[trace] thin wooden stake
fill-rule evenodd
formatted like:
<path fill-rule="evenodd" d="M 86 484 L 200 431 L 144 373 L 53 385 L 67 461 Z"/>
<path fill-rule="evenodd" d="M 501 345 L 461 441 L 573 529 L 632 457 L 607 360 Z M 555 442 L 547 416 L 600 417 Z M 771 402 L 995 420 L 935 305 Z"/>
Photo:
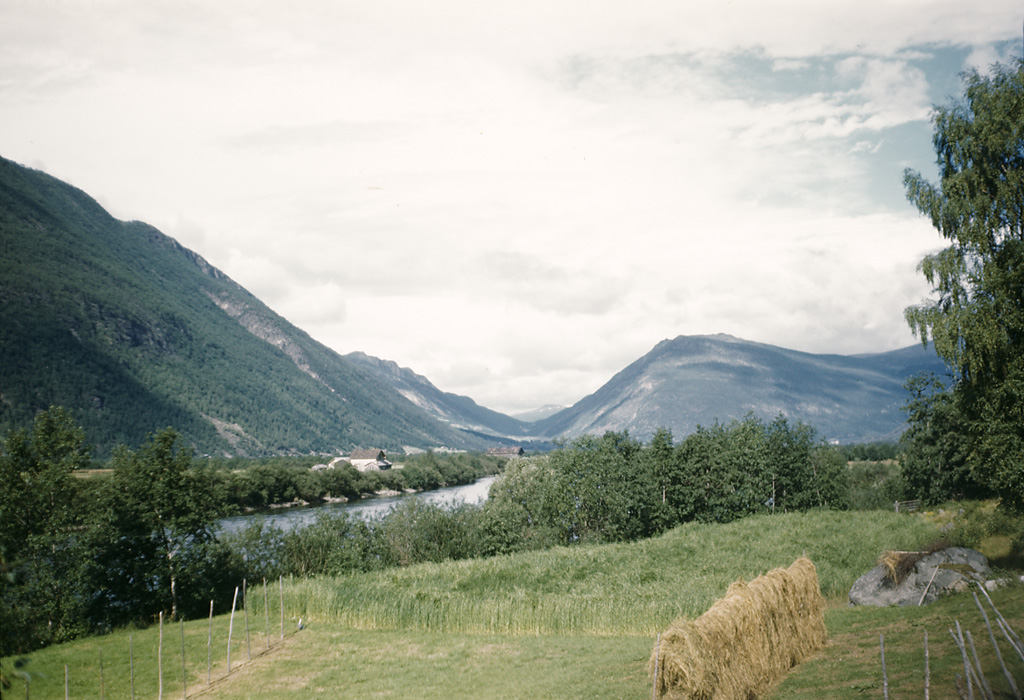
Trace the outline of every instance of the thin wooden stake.
<path fill-rule="evenodd" d="M 266 644 L 268 650 L 270 647 L 269 616 L 268 599 L 266 578 L 264 575 L 263 580 L 264 606 L 265 613 L 266 633 Z"/>
<path fill-rule="evenodd" d="M 979 683 L 984 695 L 990 700 L 994 700 L 994 695 L 990 685 L 981 667 L 980 658 L 977 652 L 971 632 L 966 629 L 965 635 L 970 648 Z"/>
<path fill-rule="evenodd" d="M 661 633 L 658 633 L 655 654 L 655 664 L 653 677 L 652 700 L 657 700 L 657 694 L 658 678 L 660 655 L 660 641 Z"/>
<path fill-rule="evenodd" d="M 973 685 L 972 678 L 973 674 L 973 670 L 969 662 L 966 652 L 966 648 L 959 621 L 956 621 L 957 633 L 954 633 L 952 629 L 949 630 L 957 647 L 961 651 L 968 694 L 968 700 L 974 700 Z"/>
<path fill-rule="evenodd" d="M 158 653 L 158 700 L 162 699 L 163 690 L 162 667 L 162 649 L 163 635 L 162 631 L 163 625 L 163 614 L 160 610 L 159 617 L 159 630 Z"/>
<path fill-rule="evenodd" d="M 102 652 L 102 649 L 98 649 L 99 672 L 100 676 L 100 696 L 101 700 L 105 700 L 104 675 Z"/>
<path fill-rule="evenodd" d="M 918 607 L 922 606 L 925 598 L 931 585 L 939 570 L 938 564 L 933 570 L 933 574 L 922 594 L 921 598 L 919 600 Z"/>
<path fill-rule="evenodd" d="M 284 611 L 283 588 L 283 577 L 279 575 L 279 582 L 280 604 L 280 637 L 283 641 L 284 633 Z"/>
<path fill-rule="evenodd" d="M 246 579 L 243 579 L 243 600 L 242 602 L 246 634 L 247 660 L 251 662 L 251 651 L 250 636 L 247 611 L 248 610 L 247 599 L 247 583 Z"/>
<path fill-rule="evenodd" d="M 1002 620 L 1002 624 L 1007 625 L 1010 635 L 1017 643 L 1015 646 L 1019 649 L 1024 649 L 1024 644 L 1010 625 L 1006 618 L 1002 615 L 992 602 L 992 599 L 988 597 L 988 593 L 984 586 L 979 583 L 978 587 L 990 606 L 992 606 L 992 610 L 999 619 Z"/>
<path fill-rule="evenodd" d="M 1017 653 L 1024 662 L 1024 648 L 1018 646 L 1011 636 L 1011 632 L 1001 618 L 997 620 L 1001 630 L 1011 646 Z"/>
<path fill-rule="evenodd" d="M 68 686 L 69 684 L 68 671 L 68 667 L 65 663 L 64 668 L 64 680 L 65 678 L 64 687 L 64 692 L 65 700 L 69 700 L 69 690 Z"/>
<path fill-rule="evenodd" d="M 924 700 L 930 700 L 930 670 L 929 657 L 928 636 L 927 629 L 924 632 L 924 654 L 925 660 L 924 683 Z"/>
<path fill-rule="evenodd" d="M 1022 700 L 1021 695 L 1012 676 L 1006 666 L 989 621 L 988 615 L 982 606 L 978 598 L 977 594 L 971 591 L 977 606 L 981 612 L 988 632 L 996 654 L 997 659 L 1003 671 L 1015 700 Z"/>
<path fill-rule="evenodd" d="M 214 602 L 212 599 L 210 602 L 209 622 L 208 633 L 208 670 L 207 685 L 210 685 L 211 681 L 212 655 L 212 622 L 214 606 Z"/>
<path fill-rule="evenodd" d="M 238 592 L 238 587 L 236 586 L 233 599 L 231 613 L 229 623 L 229 630 L 227 646 L 227 673 L 230 674 L 231 670 L 231 645 L 233 629 L 233 621 Z"/>
<path fill-rule="evenodd" d="M 885 658 L 884 635 L 880 635 L 880 647 L 883 682 L 883 695 L 886 700 L 888 700 L 889 695 L 888 690 L 888 682 Z"/>
<path fill-rule="evenodd" d="M 134 700 L 134 672 L 133 649 L 133 635 L 130 633 L 129 640 L 129 651 L 130 673 L 130 700 Z"/>
<path fill-rule="evenodd" d="M 179 624 L 181 640 L 182 661 L 183 683 L 183 700 L 187 700 L 187 679 L 186 662 L 185 641 L 185 637 L 183 625 L 183 617 L 179 617 Z"/>

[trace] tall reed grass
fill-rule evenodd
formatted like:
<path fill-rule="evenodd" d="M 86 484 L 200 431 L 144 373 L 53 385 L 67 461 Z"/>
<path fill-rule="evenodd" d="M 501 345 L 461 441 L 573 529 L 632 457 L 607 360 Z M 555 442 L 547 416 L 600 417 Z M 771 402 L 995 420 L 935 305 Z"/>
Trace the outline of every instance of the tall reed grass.
<path fill-rule="evenodd" d="M 339 623 L 359 629 L 416 629 L 450 633 L 466 633 L 653 636 L 680 615 L 699 616 L 738 579 L 750 579 L 805 555 L 815 563 L 823 595 L 834 598 L 844 597 L 857 577 L 873 566 L 882 550 L 918 548 L 939 536 L 937 527 L 918 517 L 881 512 L 817 512 L 751 517 L 723 525 L 690 523 L 661 536 L 636 543 L 569 547 L 484 559 L 423 565 L 347 576 L 295 580 L 285 587 L 285 608 L 307 620 Z M 256 616 L 263 614 L 256 598 L 249 606 Z"/>

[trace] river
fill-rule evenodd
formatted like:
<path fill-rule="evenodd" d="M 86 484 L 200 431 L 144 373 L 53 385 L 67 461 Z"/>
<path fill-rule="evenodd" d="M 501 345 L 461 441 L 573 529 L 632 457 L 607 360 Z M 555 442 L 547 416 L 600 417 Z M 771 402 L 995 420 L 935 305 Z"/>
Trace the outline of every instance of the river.
<path fill-rule="evenodd" d="M 451 504 L 459 502 L 470 504 L 481 504 L 487 499 L 490 486 L 497 477 L 489 476 L 470 484 L 399 496 L 378 497 L 343 503 L 324 504 L 319 506 L 286 508 L 264 513 L 235 516 L 218 520 L 221 532 L 234 533 L 243 529 L 256 518 L 262 517 L 265 523 L 286 531 L 301 528 L 312 523 L 320 513 L 344 511 L 353 516 L 369 519 L 383 516 L 402 500 L 412 498 L 435 504 Z"/>

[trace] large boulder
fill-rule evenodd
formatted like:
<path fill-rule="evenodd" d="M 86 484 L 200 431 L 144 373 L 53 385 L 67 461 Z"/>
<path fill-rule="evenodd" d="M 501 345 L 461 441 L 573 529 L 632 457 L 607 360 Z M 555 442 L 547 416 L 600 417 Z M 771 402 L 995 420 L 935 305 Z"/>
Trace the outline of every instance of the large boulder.
<path fill-rule="evenodd" d="M 967 548 L 953 547 L 931 553 L 921 558 L 898 586 L 890 577 L 890 568 L 880 564 L 859 578 L 850 590 L 849 599 L 852 605 L 889 606 L 901 606 L 927 604 L 948 593 L 967 590 L 971 581 L 983 583 L 990 570 L 986 557 L 979 552 Z"/>

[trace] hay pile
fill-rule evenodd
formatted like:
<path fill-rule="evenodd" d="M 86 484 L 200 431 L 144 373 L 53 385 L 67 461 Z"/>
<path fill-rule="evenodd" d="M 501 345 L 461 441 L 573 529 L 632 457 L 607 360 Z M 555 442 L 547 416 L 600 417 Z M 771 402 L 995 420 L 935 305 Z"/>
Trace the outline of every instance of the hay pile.
<path fill-rule="evenodd" d="M 658 697 L 673 700 L 747 700 L 765 692 L 793 666 L 825 645 L 826 635 L 823 616 L 823 602 L 814 565 L 808 558 L 799 558 L 787 569 L 776 569 L 747 583 L 741 580 L 730 585 L 727 594 L 696 620 L 678 619 L 663 633 L 650 661 L 649 670 L 656 671 L 655 686 Z"/>

